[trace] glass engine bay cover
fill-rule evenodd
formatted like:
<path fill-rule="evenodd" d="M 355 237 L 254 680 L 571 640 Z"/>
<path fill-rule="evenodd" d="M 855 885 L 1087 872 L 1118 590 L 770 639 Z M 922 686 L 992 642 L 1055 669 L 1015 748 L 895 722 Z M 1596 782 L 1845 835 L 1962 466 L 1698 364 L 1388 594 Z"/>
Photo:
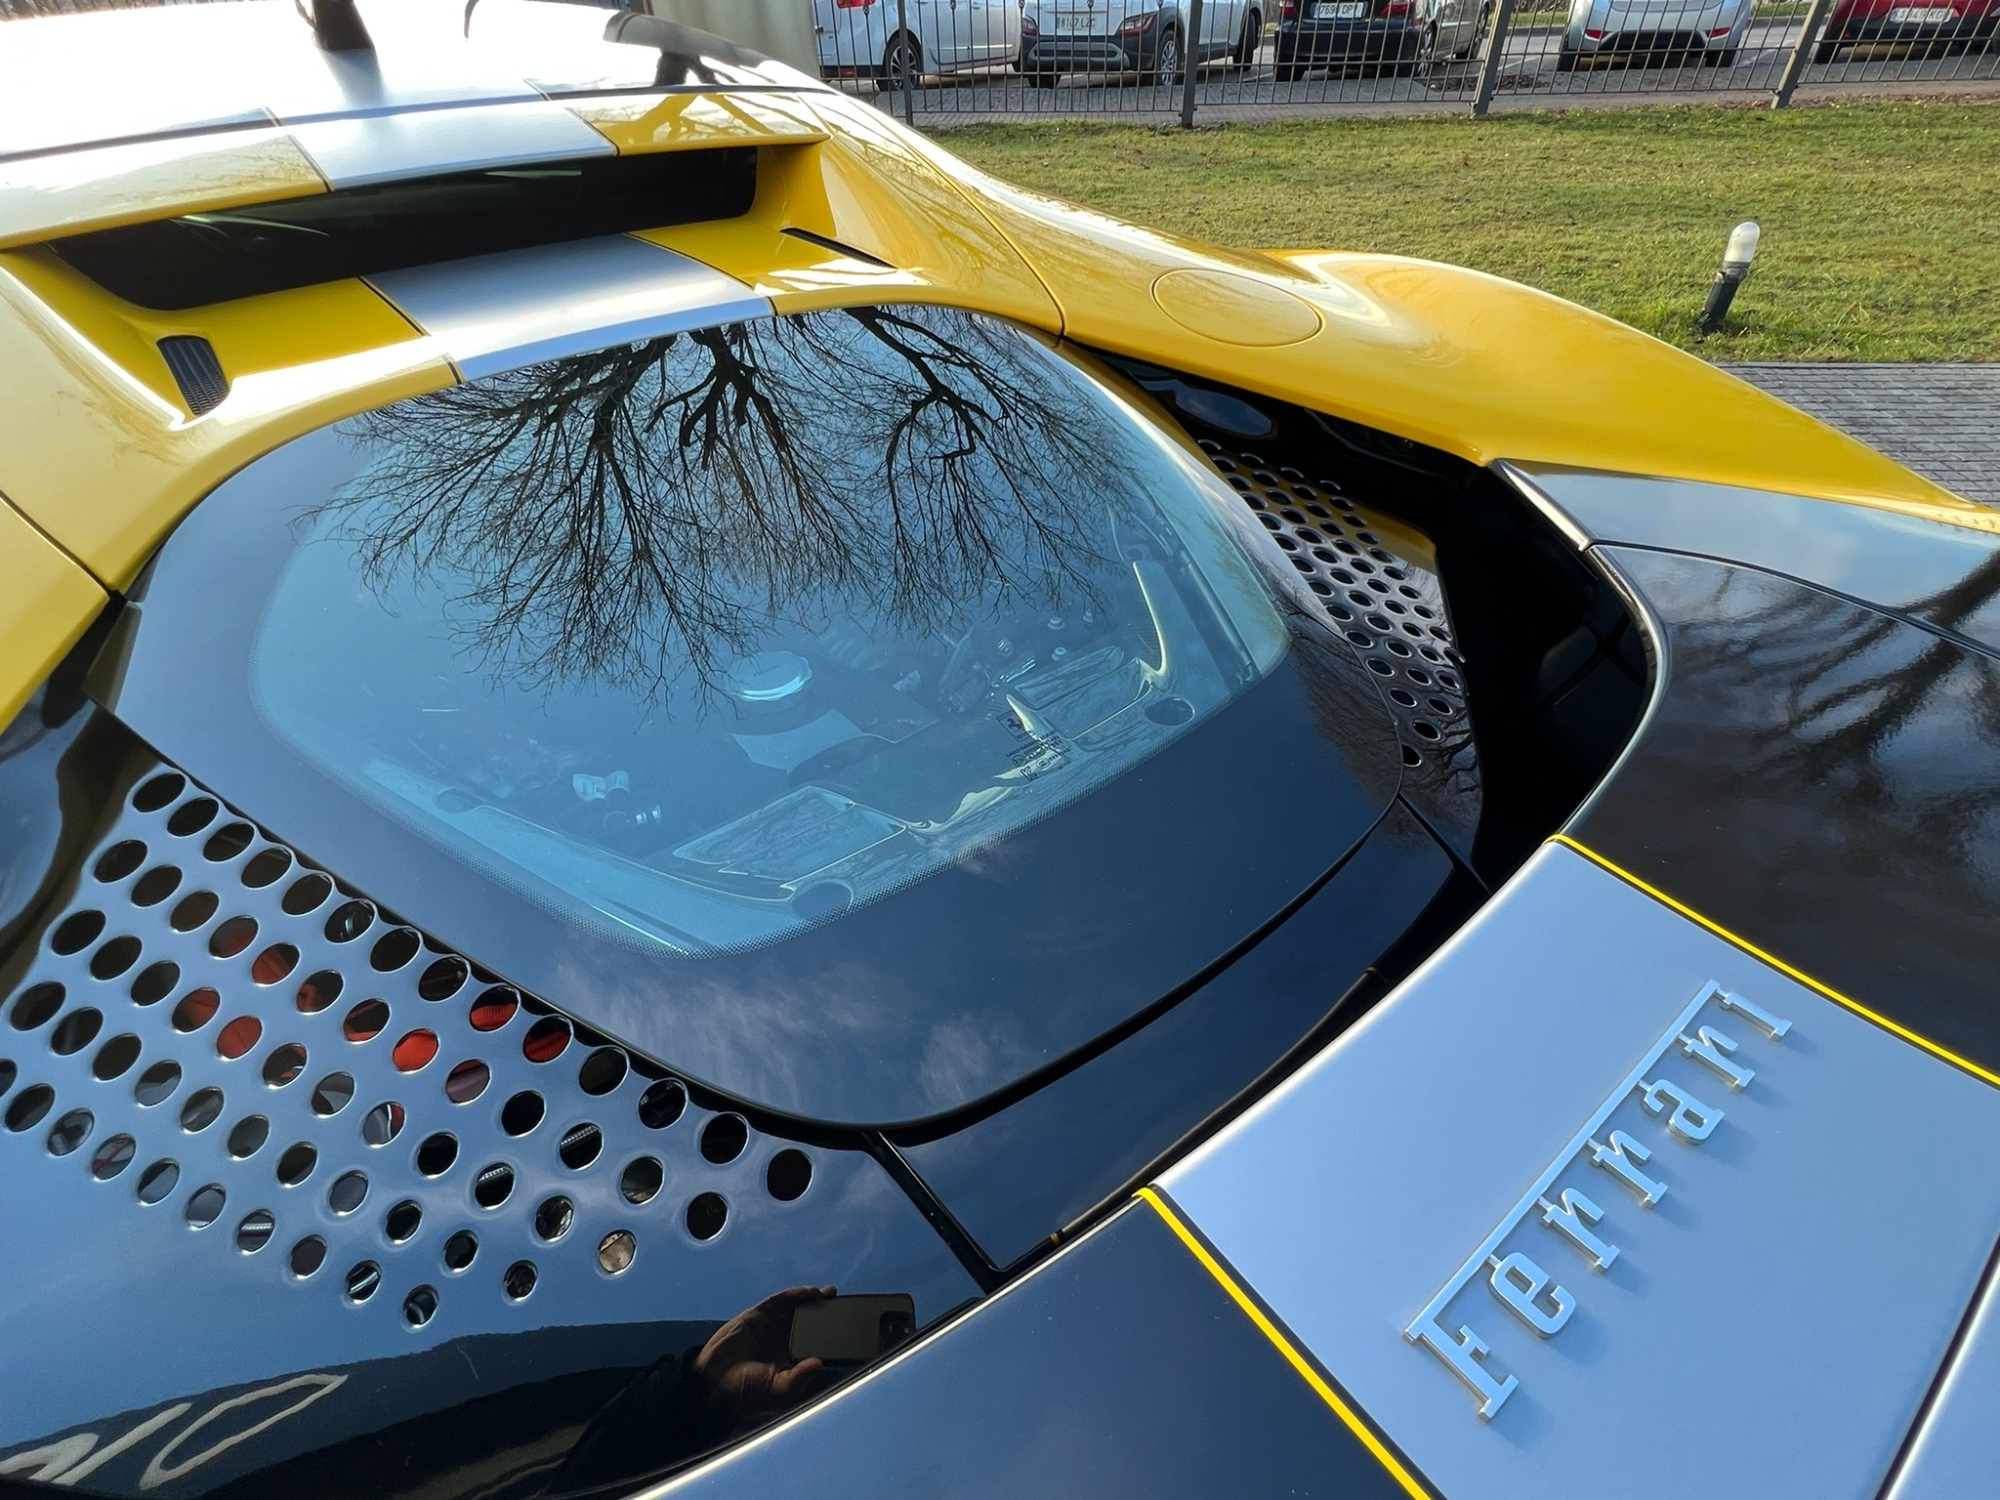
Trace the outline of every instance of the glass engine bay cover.
<path fill-rule="evenodd" d="M 938 308 L 865 307 L 734 323 L 505 372 L 381 409 L 298 440 L 247 467 L 193 512 L 143 580 L 118 713 L 158 749 L 358 886 L 556 1004 L 692 1075 L 770 1109 L 824 1120 L 879 1122 L 932 1117 L 1018 1081 L 1184 985 L 1276 917 L 1366 834 L 1399 784 L 1396 739 L 1378 696 L 1296 599 L 1297 579 L 1208 465 L 1099 365 L 996 320 Z"/>

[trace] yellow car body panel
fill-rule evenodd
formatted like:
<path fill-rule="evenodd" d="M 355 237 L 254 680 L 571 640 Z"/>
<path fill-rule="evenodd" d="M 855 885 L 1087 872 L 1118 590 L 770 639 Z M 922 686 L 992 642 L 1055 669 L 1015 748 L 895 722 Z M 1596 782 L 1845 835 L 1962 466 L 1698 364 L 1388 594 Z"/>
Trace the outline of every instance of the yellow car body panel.
<path fill-rule="evenodd" d="M 799 144 L 825 140 L 827 129 L 805 100 L 782 94 L 684 94 L 598 97 L 570 103 L 568 109 L 611 141 L 621 155 L 741 145 Z"/>
<path fill-rule="evenodd" d="M 8 723 L 89 626 L 107 601 L 106 591 L 79 564 L 56 547 L 11 506 L 0 504 L 0 724 Z"/>
<path fill-rule="evenodd" d="M 215 210 L 322 193 L 327 185 L 288 133 L 276 128 L 126 143 L 0 162 L 0 248 L 175 214 Z"/>

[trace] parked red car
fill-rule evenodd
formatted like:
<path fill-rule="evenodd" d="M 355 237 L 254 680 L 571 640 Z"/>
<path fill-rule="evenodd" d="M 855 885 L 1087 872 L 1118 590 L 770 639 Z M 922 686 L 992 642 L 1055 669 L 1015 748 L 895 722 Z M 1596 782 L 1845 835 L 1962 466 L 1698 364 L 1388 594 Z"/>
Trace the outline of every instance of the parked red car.
<path fill-rule="evenodd" d="M 1913 4 L 1906 0 L 1837 0 L 1814 52 L 1815 63 L 1832 62 L 1841 46 L 1882 42 L 1905 42 L 1921 44 L 1919 55 L 1930 56 L 1991 46 L 2000 17 L 2000 0 L 1927 0 Z"/>

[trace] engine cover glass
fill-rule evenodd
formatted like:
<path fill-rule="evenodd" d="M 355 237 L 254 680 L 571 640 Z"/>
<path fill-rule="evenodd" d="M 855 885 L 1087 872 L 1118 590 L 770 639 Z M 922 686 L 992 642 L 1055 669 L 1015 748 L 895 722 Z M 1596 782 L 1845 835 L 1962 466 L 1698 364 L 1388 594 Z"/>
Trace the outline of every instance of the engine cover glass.
<path fill-rule="evenodd" d="M 293 750 L 381 809 L 499 879 L 570 905 L 577 916 L 680 955 L 742 950 L 839 916 L 960 860 L 1129 770 L 1264 678 L 1286 648 L 1279 612 L 1191 463 L 1051 349 L 1007 326 L 952 312 L 868 309 L 731 325 L 514 371 L 404 402 L 349 424 L 361 468 L 303 515 L 306 534 L 274 588 L 254 652 L 254 690 L 265 716 Z"/>

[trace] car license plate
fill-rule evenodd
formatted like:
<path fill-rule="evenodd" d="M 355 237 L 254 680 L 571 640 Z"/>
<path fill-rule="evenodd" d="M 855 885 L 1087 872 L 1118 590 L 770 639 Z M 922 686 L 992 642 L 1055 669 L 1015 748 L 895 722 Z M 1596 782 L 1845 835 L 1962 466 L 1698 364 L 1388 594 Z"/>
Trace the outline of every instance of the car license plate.
<path fill-rule="evenodd" d="M 1313 6 L 1313 15 L 1315 20 L 1356 19 L 1367 16 L 1369 7 L 1365 0 L 1321 0 Z"/>
<path fill-rule="evenodd" d="M 1938 7 L 1911 7 L 1890 9 L 1887 19 L 1891 25 L 1914 24 L 1942 24 L 1951 22 L 1956 14 L 1950 6 Z"/>
<path fill-rule="evenodd" d="M 1057 34 L 1088 33 L 1095 17 L 1087 13 L 1078 13 L 1067 14 L 1059 13 L 1055 16 Z"/>

